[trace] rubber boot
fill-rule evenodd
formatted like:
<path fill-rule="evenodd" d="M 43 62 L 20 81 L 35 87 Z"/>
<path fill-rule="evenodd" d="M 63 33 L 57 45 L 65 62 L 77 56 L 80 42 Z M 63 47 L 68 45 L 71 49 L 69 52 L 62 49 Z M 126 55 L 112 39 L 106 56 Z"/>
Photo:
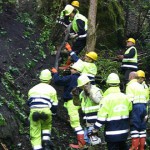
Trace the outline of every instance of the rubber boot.
<path fill-rule="evenodd" d="M 130 149 L 128 150 L 138 150 L 139 144 L 139 138 L 132 138 L 132 145 Z"/>
<path fill-rule="evenodd" d="M 86 143 L 84 139 L 84 134 L 77 134 L 77 138 L 78 144 L 70 144 L 69 146 L 72 148 L 76 149 L 80 149 L 84 148 L 84 147 Z"/>
<path fill-rule="evenodd" d="M 71 58 L 69 56 L 65 65 L 61 67 L 59 67 L 59 70 L 65 70 L 69 68 L 71 63 Z"/>
<path fill-rule="evenodd" d="M 144 150 L 146 139 L 147 138 L 143 137 L 139 139 L 139 145 L 140 143 L 139 147 L 139 150 Z"/>

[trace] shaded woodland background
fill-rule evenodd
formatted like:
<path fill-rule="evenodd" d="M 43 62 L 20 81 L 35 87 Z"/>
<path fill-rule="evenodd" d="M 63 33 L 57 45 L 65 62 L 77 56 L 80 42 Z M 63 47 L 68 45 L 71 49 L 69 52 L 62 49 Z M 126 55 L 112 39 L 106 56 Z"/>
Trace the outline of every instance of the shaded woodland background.
<path fill-rule="evenodd" d="M 56 19 L 67 3 L 71 3 L 71 1 L 63 0 L 0 0 L 0 76 L 1 80 L 0 85 L 0 145 L 1 149 L 17 150 L 20 149 L 30 150 L 31 148 L 29 137 L 29 125 L 27 119 L 30 110 L 26 104 L 28 90 L 34 85 L 39 82 L 38 78 L 39 72 L 43 69 L 53 67 L 55 60 L 55 55 L 52 54 L 60 45 L 64 36 L 63 26 L 56 24 Z M 150 0 L 98 0 L 96 22 L 97 25 L 96 36 L 97 34 L 95 51 L 99 54 L 99 59 L 97 62 L 98 67 L 99 85 L 102 89 L 105 89 L 105 81 L 108 74 L 113 71 L 119 73 L 120 62 L 113 61 L 117 54 L 124 54 L 125 42 L 128 37 L 132 37 L 136 39 L 139 56 L 139 68 L 146 71 L 147 82 L 149 83 L 150 67 L 149 63 L 150 57 Z M 54 118 L 52 134 L 52 140 L 55 144 L 57 149 L 68 149 L 68 145 L 75 140 L 75 135 L 69 125 L 68 118 L 66 111 L 63 107 L 63 101 L 61 100 L 61 96 L 63 89 L 54 85 L 54 87 L 58 90 L 59 106 L 58 115 Z M 88 16 L 89 0 L 80 0 L 80 6 L 79 11 L 87 17 Z M 86 52 L 86 48 L 81 55 L 81 56 Z"/>

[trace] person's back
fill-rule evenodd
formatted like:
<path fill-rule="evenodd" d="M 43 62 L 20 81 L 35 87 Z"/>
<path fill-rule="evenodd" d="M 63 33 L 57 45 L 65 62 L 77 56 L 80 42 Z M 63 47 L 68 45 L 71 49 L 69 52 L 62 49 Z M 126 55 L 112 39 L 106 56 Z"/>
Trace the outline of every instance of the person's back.
<path fill-rule="evenodd" d="M 132 107 L 132 106 L 127 96 L 124 94 L 120 92 L 119 87 L 112 87 L 114 88 L 118 88 L 118 92 L 114 93 L 111 93 L 106 96 L 102 99 L 102 107 L 98 113 L 98 119 L 100 118 L 105 120 L 105 140 L 108 142 L 113 142 L 126 141 L 128 136 L 129 128 L 129 112 L 131 111 Z M 111 135 L 112 132 L 114 132 L 115 133 Z M 116 133 L 119 132 L 120 132 L 120 134 Z M 130 107 L 130 108 L 127 107 L 131 106 Z"/>
<path fill-rule="evenodd" d="M 132 140 L 131 150 L 132 149 L 138 149 L 138 146 L 140 149 L 144 149 L 146 134 L 146 125 L 145 118 L 147 115 L 146 104 L 147 106 L 146 94 L 144 88 L 141 84 L 137 82 L 137 76 L 138 78 L 137 72 L 132 72 L 129 74 L 129 78 L 130 82 L 127 84 L 126 91 L 127 96 L 129 97 L 133 104 L 133 109 L 130 116 L 130 132 Z"/>
<path fill-rule="evenodd" d="M 39 76 L 41 83 L 38 84 L 29 90 L 28 95 L 28 100 L 27 104 L 29 105 L 30 109 L 30 113 L 29 117 L 30 121 L 30 135 L 32 147 L 36 150 L 37 148 L 40 150 L 43 148 L 48 148 L 53 147 L 53 145 L 50 140 L 51 135 L 52 121 L 52 113 L 55 114 L 57 109 L 58 102 L 56 90 L 50 85 L 49 84 L 52 78 L 51 73 L 48 69 L 46 69 L 42 71 L 41 70 L 40 77 Z"/>

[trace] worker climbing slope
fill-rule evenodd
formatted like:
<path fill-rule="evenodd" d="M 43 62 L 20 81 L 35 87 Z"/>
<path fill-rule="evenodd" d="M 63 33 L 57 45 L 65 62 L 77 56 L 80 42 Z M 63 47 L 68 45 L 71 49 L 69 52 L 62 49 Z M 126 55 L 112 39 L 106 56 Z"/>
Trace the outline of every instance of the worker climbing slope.
<path fill-rule="evenodd" d="M 81 68 L 80 65 L 76 64 L 73 64 L 71 67 L 70 65 L 71 75 L 63 76 L 59 75 L 57 70 L 54 68 L 52 68 L 53 78 L 53 80 L 56 85 L 63 86 L 64 88 L 63 98 L 64 102 L 64 107 L 67 109 L 69 117 L 71 127 L 75 130 L 74 131 L 77 135 L 77 136 L 84 133 L 84 132 L 80 124 L 79 112 L 78 111 L 80 107 L 81 106 L 75 106 L 73 103 L 72 93 L 71 93 L 74 87 L 75 88 L 77 85 L 77 80 L 80 75 Z"/>
<path fill-rule="evenodd" d="M 56 92 L 56 90 L 50 85 L 49 84 L 52 78 L 51 73 L 48 69 L 44 69 L 46 70 L 41 71 L 40 76 L 40 83 L 31 88 L 28 93 L 28 104 L 30 108 L 30 117 L 29 115 L 30 123 L 30 137 L 33 150 L 50 150 L 51 147 L 51 150 L 52 150 L 53 146 L 52 142 L 50 141 L 52 125 L 52 114 L 56 114 L 57 107 L 58 103 Z"/>
<path fill-rule="evenodd" d="M 84 61 L 83 61 L 80 59 L 79 58 L 74 51 L 73 52 L 71 46 L 67 43 L 65 47 L 66 47 L 66 48 L 69 52 L 72 59 L 75 63 L 77 63 L 81 66 L 82 74 L 83 74 L 88 76 L 91 81 L 92 79 L 92 84 L 95 84 L 95 77 L 97 73 L 97 67 L 94 62 L 98 59 L 98 57 L 97 53 L 92 51 L 87 53 L 86 55 L 85 53 Z"/>
<path fill-rule="evenodd" d="M 71 22 L 70 17 L 68 15 L 64 15 L 67 13 L 66 10 L 67 9 L 63 9 L 60 14 L 60 16 L 58 20 L 57 21 L 57 22 L 66 26 L 67 27 Z M 78 11 L 79 5 L 80 5 L 79 1 L 72 1 L 71 5 Z"/>

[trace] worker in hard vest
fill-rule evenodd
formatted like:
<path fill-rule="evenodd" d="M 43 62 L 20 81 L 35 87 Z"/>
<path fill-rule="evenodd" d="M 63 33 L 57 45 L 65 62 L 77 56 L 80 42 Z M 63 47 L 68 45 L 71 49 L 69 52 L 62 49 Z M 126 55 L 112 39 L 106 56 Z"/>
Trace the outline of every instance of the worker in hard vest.
<path fill-rule="evenodd" d="M 147 101 L 149 101 L 149 94 L 150 94 L 148 85 L 145 83 L 145 72 L 142 70 L 138 70 L 137 73 L 138 78 L 137 81 L 141 84 L 142 84 L 145 90 L 146 96 Z"/>
<path fill-rule="evenodd" d="M 76 52 L 77 55 L 83 50 L 86 45 L 87 30 L 88 26 L 88 22 L 87 18 L 78 12 L 73 6 L 69 5 L 68 4 L 65 8 L 65 15 L 70 17 L 72 24 L 70 32 L 70 34 L 69 38 L 74 40 L 74 42 L 72 44 L 72 51 Z M 70 58 L 69 56 L 65 66 L 64 67 L 69 65 L 71 62 L 70 63 Z"/>
<path fill-rule="evenodd" d="M 127 144 L 126 143 L 129 131 L 129 115 L 132 109 L 132 105 L 131 100 L 130 102 L 128 98 L 123 92 L 122 94 L 119 87 L 120 81 L 120 80 L 117 74 L 115 73 L 111 73 L 108 77 L 106 83 L 108 84 L 109 88 L 109 93 L 103 97 L 102 102 L 101 100 L 100 106 L 98 112 L 98 118 L 95 124 L 94 123 L 94 128 L 89 135 L 90 136 L 97 134 L 97 133 L 102 126 L 105 125 L 105 130 L 104 132 L 105 140 L 107 143 L 108 150 L 128 150 Z"/>
<path fill-rule="evenodd" d="M 77 87 L 77 80 L 80 75 L 81 68 L 79 64 L 74 64 L 70 66 L 71 74 L 72 75 L 61 76 L 59 75 L 57 70 L 54 68 L 52 68 L 53 76 L 53 80 L 56 85 L 63 86 L 64 88 L 63 98 L 64 102 L 64 107 L 67 109 L 70 120 L 70 124 L 71 126 L 74 130 L 77 135 L 79 134 L 83 134 L 84 132 L 80 124 L 80 120 L 79 113 L 78 111 L 80 107 L 73 104 L 73 100 L 71 90 L 72 92 L 73 88 Z"/>
<path fill-rule="evenodd" d="M 63 24 L 67 27 L 71 22 L 70 17 L 67 15 L 66 17 L 65 13 L 66 13 L 65 9 L 63 9 L 60 14 L 60 16 L 58 20 L 57 19 L 58 23 Z M 80 5 L 79 1 L 72 1 L 71 5 L 78 11 L 78 9 Z"/>
<path fill-rule="evenodd" d="M 48 150 L 53 146 L 51 141 L 50 141 L 52 125 L 52 114 L 56 114 L 57 107 L 58 103 L 57 97 L 56 90 L 50 85 L 49 84 L 52 78 L 51 73 L 48 69 L 44 69 L 46 70 L 41 71 L 39 78 L 41 83 L 38 84 L 29 90 L 28 95 L 28 104 L 30 108 L 30 117 L 29 115 L 30 123 L 30 134 L 31 142 L 33 149 L 34 150 Z"/>
<path fill-rule="evenodd" d="M 88 76 L 91 81 L 92 79 L 92 84 L 95 84 L 94 79 L 95 81 L 95 77 L 97 73 L 97 66 L 95 65 L 95 61 L 97 61 L 98 57 L 97 53 L 92 51 L 87 53 L 86 55 L 85 53 L 84 61 L 83 61 L 78 57 L 74 51 L 72 51 L 72 49 L 70 45 L 69 44 L 68 42 L 65 47 L 67 47 L 65 48 L 69 51 L 72 61 L 74 61 L 76 63 L 80 64 L 81 68 L 82 72 L 81 70 L 82 74 L 83 74 Z"/>
<path fill-rule="evenodd" d="M 135 71 L 139 70 L 138 69 L 138 61 L 137 54 L 137 50 L 135 46 L 135 39 L 131 38 L 130 38 L 126 41 L 127 45 L 126 43 L 126 48 L 127 48 L 124 54 L 125 55 L 118 55 L 118 59 L 121 60 L 122 60 L 122 66 L 121 64 L 122 73 L 124 74 L 125 82 L 124 80 L 125 84 L 129 81 L 129 76 L 130 72 Z"/>
<path fill-rule="evenodd" d="M 70 146 L 73 148 L 82 148 L 84 147 L 86 143 L 91 144 L 91 142 L 87 135 L 93 128 L 93 126 L 97 118 L 97 112 L 99 108 L 99 103 L 102 98 L 102 93 L 101 89 L 100 89 L 94 85 L 93 86 L 90 82 L 90 80 L 86 75 L 82 75 L 77 79 L 78 84 L 77 88 L 72 91 L 73 95 L 73 101 L 76 106 L 81 106 L 81 108 L 84 114 L 83 119 L 85 122 L 85 130 L 84 134 L 78 134 L 77 137 L 78 143 L 77 145 L 73 144 Z M 81 93 L 77 95 L 75 91 L 79 89 L 78 88 L 82 89 Z M 96 144 L 99 144 L 100 140 L 101 139 L 97 138 L 98 139 L 98 143 Z"/>
<path fill-rule="evenodd" d="M 130 149 L 131 150 L 138 150 L 136 149 L 144 150 L 145 141 L 146 135 L 146 123 L 145 118 L 147 115 L 147 111 L 146 109 L 147 105 L 146 94 L 144 88 L 141 84 L 137 82 L 137 78 L 138 78 L 137 72 L 131 72 L 129 75 L 129 83 L 127 84 L 126 91 L 127 96 L 129 97 L 133 104 L 133 109 L 130 116 L 130 133 L 132 140 L 132 145 Z"/>

